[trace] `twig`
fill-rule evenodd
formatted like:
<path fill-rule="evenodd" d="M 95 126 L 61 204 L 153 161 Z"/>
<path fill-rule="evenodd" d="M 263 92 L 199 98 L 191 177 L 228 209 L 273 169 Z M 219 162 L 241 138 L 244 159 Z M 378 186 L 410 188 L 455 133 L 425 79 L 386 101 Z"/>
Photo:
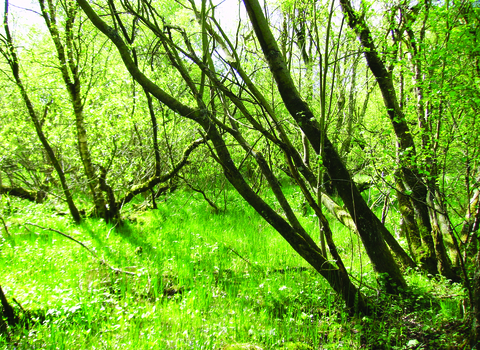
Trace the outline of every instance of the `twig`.
<path fill-rule="evenodd" d="M 22 311 L 26 314 L 26 312 L 24 308 L 22 306 L 16 299 L 12 297 L 12 300 L 19 306 Z"/>
<path fill-rule="evenodd" d="M 245 258 L 232 248 L 226 245 L 225 244 L 225 248 L 226 248 L 231 251 L 241 259 L 244 261 L 253 268 L 254 268 L 263 273 L 264 274 L 265 274 L 264 271 L 262 271 L 261 267 L 257 266 L 253 264 L 247 259 Z"/>
<path fill-rule="evenodd" d="M 378 289 L 373 287 L 366 284 L 365 283 L 354 276 L 352 274 L 348 273 L 349 277 L 353 279 L 359 283 L 360 285 L 368 288 L 378 293 L 382 293 L 382 291 Z"/>
<path fill-rule="evenodd" d="M 196 188 L 188 182 L 187 181 L 186 179 L 181 176 L 177 176 L 180 178 L 184 181 L 189 188 L 198 193 L 201 193 L 204 198 L 211 207 L 217 212 L 219 211 L 219 209 L 215 203 L 208 198 L 203 190 Z"/>
<path fill-rule="evenodd" d="M 118 221 L 117 221 L 114 226 L 110 228 L 106 236 L 106 239 L 108 239 L 111 232 L 117 225 L 118 223 Z"/>
<path fill-rule="evenodd" d="M 75 242 L 83 247 L 93 256 L 94 256 L 97 261 L 106 266 L 112 270 L 118 273 L 122 273 L 130 275 L 136 276 L 136 274 L 132 272 L 120 270 L 109 265 L 105 260 L 101 259 L 90 249 L 83 243 L 64 233 L 60 231 L 54 229 L 48 228 L 43 227 L 36 224 L 27 222 L 25 225 L 29 225 L 37 227 L 41 229 L 50 231 L 55 232 Z"/>
<path fill-rule="evenodd" d="M 34 226 L 40 228 L 44 230 L 47 230 L 55 232 L 79 244 L 92 254 L 96 259 L 100 260 L 97 255 L 84 244 L 81 242 L 66 234 L 54 229 L 48 228 L 43 227 L 36 224 L 27 222 L 26 225 L 29 225 Z"/>
<path fill-rule="evenodd" d="M 6 232 L 7 236 L 10 236 L 10 234 L 7 227 L 5 222 L 3 218 L 4 217 L 0 217 L 0 218 L 2 221 L 4 228 Z"/>
<path fill-rule="evenodd" d="M 232 248 L 228 246 L 225 245 L 226 248 L 231 251 L 240 258 L 245 261 L 248 265 L 253 266 L 253 264 L 247 259 L 242 256 L 236 251 Z"/>

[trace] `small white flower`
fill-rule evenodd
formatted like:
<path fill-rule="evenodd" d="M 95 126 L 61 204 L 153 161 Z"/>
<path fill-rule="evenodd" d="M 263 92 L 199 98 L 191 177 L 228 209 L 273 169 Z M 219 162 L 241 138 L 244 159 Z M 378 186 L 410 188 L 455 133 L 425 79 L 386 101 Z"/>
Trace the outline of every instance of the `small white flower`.
<path fill-rule="evenodd" d="M 283 286 L 278 289 L 281 291 L 282 291 L 288 288 L 285 286 Z"/>

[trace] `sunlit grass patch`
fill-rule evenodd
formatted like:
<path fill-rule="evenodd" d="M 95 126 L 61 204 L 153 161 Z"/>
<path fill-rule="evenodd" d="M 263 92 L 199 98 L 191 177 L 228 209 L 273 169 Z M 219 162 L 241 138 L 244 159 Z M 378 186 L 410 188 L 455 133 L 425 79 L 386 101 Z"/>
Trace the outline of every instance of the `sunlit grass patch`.
<path fill-rule="evenodd" d="M 453 287 L 443 280 L 433 281 L 414 272 L 408 275 L 409 283 L 415 291 L 409 300 L 397 300 L 378 292 L 375 277 L 365 253 L 359 247 L 358 237 L 333 221 L 334 238 L 354 280 L 377 308 L 377 315 L 362 318 L 352 317 L 344 310 L 343 303 L 321 276 L 300 258 L 286 242 L 251 209 L 238 200 L 224 212 L 215 213 L 188 192 L 180 192 L 159 203 L 158 210 L 127 213 L 131 219 L 117 226 L 98 220 L 88 219 L 78 226 L 63 217 L 46 218 L 43 212 L 32 213 L 27 205 L 28 220 L 39 225 L 59 230 L 83 243 L 97 255 L 98 259 L 78 244 L 56 233 L 25 224 L 23 206 L 8 219 L 11 236 L 2 238 L 0 248 L 0 283 L 9 297 L 14 297 L 25 310 L 35 310 L 36 323 L 12 333 L 12 339 L 20 348 L 145 349 L 226 349 L 247 348 L 276 349 L 345 348 L 354 349 L 378 347 L 402 349 L 415 341 L 441 344 L 446 340 L 435 330 L 449 320 L 460 318 L 458 302 L 442 297 L 454 293 L 456 298 L 464 293 L 460 287 Z M 315 217 L 302 217 L 314 238 L 318 229 Z M 7 347 L 6 338 L 1 338 L 0 343 Z"/>

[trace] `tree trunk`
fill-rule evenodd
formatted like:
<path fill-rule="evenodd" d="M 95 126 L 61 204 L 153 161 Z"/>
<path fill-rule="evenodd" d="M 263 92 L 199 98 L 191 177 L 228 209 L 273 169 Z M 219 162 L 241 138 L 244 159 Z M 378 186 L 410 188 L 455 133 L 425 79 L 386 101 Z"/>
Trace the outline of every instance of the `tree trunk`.
<path fill-rule="evenodd" d="M 77 10 L 73 3 L 69 3 L 66 9 L 67 15 L 65 23 L 65 44 L 63 44 L 57 27 L 56 10 L 56 6 L 50 1 L 48 1 L 48 9 L 45 5 L 45 0 L 39 0 L 43 18 L 44 18 L 57 51 L 57 56 L 60 63 L 60 69 L 65 84 L 70 95 L 72 107 L 74 111 L 78 146 L 80 156 L 88 182 L 88 186 L 92 195 L 95 207 L 95 215 L 103 218 L 108 222 L 111 218 L 107 215 L 110 210 L 107 210 L 106 203 L 99 181 L 94 168 L 89 149 L 84 114 L 83 103 L 81 93 L 80 69 L 77 63 L 81 60 L 76 55 L 80 54 L 75 50 L 74 39 L 73 24 Z"/>
<path fill-rule="evenodd" d="M 442 229 L 442 224 L 440 220 L 441 213 L 437 212 L 443 209 L 438 205 L 438 200 L 434 198 L 434 193 L 430 192 L 428 198 L 428 203 L 431 208 L 430 210 L 433 226 L 432 224 L 433 233 L 435 240 L 435 249 L 437 257 L 437 264 L 438 272 L 445 277 L 455 282 L 459 282 L 460 279 L 453 269 L 449 256 L 447 254 L 445 247 Z"/>
<path fill-rule="evenodd" d="M 477 191 L 470 202 L 462 229 L 461 234 L 461 238 L 463 242 L 464 246 L 464 251 L 463 255 L 464 261 L 468 255 L 476 255 L 478 247 L 477 244 L 478 239 L 476 233 L 480 225 L 480 207 L 479 203 L 480 195 L 480 191 L 476 190 Z"/>
<path fill-rule="evenodd" d="M 465 243 L 469 241 L 473 226 L 477 216 L 479 215 L 479 213 L 480 191 L 475 189 L 467 207 L 465 217 L 460 234 L 460 239 Z"/>
<path fill-rule="evenodd" d="M 405 194 L 406 190 L 401 179 L 396 178 L 396 195 L 398 202 L 398 206 L 406 227 L 406 234 L 411 245 L 411 247 L 415 257 L 419 257 L 422 255 L 421 252 L 422 244 L 417 223 L 415 219 L 414 209 L 412 207 L 409 197 Z"/>
<path fill-rule="evenodd" d="M 18 187 L 2 186 L 0 184 L 0 194 L 6 194 L 23 199 L 24 199 L 28 200 L 32 202 L 36 202 L 37 196 L 37 192 Z"/>
<path fill-rule="evenodd" d="M 401 179 L 396 178 L 397 197 L 399 209 L 403 219 L 403 224 L 406 230 L 405 234 L 406 234 L 410 249 L 413 255 L 419 264 L 421 268 L 433 275 L 438 274 L 437 264 L 437 260 L 431 257 L 424 249 L 425 246 L 422 241 L 412 205 L 411 201 L 405 194 L 406 190 Z"/>
<path fill-rule="evenodd" d="M 3 312 L 1 312 L 0 313 L 0 321 L 2 318 L 2 316 L 6 317 L 8 325 L 12 327 L 16 326 L 18 322 L 18 318 L 15 314 L 15 312 L 13 308 L 9 303 L 0 285 L 0 312 L 3 308 Z"/>

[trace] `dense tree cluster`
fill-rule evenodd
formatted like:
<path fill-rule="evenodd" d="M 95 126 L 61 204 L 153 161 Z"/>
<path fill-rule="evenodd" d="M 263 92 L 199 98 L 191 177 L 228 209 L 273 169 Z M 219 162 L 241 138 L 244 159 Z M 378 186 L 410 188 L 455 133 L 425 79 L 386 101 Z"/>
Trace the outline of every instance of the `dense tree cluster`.
<path fill-rule="evenodd" d="M 38 0 L 44 29 L 16 33 L 11 30 L 8 1 L 6 1 L 1 35 L 1 102 L 0 192 L 40 203 L 50 197 L 67 204 L 73 220 L 80 222 L 85 215 L 120 221 L 122 207 L 139 194 L 149 195 L 154 209 L 159 193 L 184 185 L 200 192 L 216 211 L 223 188 L 231 185 L 299 254 L 323 276 L 353 312 L 369 313 L 369 305 L 348 273 L 337 248 L 328 217 L 334 217 L 359 235 L 384 290 L 397 295 L 409 290 L 402 271 L 411 268 L 462 283 L 469 292 L 472 345 L 480 338 L 480 255 L 478 247 L 480 212 L 479 114 L 480 106 L 480 10 L 474 1 L 432 2 L 361 2 L 360 6 L 348 0 L 325 2 L 288 0 L 261 4 L 256 0 L 243 0 L 239 5 L 238 22 L 223 28 L 221 7 L 205 0 L 155 1 L 106 0 L 93 3 L 85 0 Z M 281 188 L 287 180 L 296 186 L 304 204 L 318 217 L 320 232 L 308 232 L 298 218 L 299 213 Z M 402 218 L 395 233 L 385 227 L 388 210 L 398 210 Z M 361 192 L 372 185 L 382 194 L 371 207 Z M 269 203 L 262 194 L 265 189 L 273 192 L 277 203 Z M 405 238 L 409 246 L 399 245 L 398 236 Z M 381 217 L 373 209 L 383 205 Z"/>

